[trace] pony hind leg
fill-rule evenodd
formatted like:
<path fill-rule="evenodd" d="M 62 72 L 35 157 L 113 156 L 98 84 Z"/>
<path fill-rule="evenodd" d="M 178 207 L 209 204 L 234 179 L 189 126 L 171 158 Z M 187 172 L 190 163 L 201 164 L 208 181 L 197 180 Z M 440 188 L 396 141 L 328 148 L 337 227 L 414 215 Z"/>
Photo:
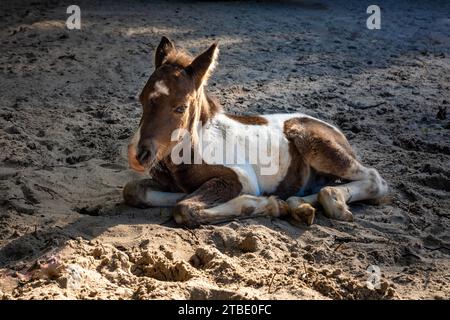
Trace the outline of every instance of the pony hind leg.
<path fill-rule="evenodd" d="M 348 207 L 347 203 L 364 200 L 377 199 L 383 196 L 387 193 L 388 189 L 386 182 L 383 180 L 376 169 L 364 167 L 355 160 L 355 165 L 356 169 L 349 169 L 347 173 L 342 173 L 341 177 L 350 180 L 355 180 L 348 183 L 334 186 L 325 186 L 317 193 L 303 197 L 292 196 L 286 200 L 292 212 L 292 216 L 305 217 L 311 211 L 311 207 L 316 208 L 319 204 L 323 207 L 325 215 L 330 218 L 347 221 L 353 221 L 353 216 Z"/>
<path fill-rule="evenodd" d="M 291 119 L 291 123 L 286 126 L 288 129 L 286 134 L 296 145 L 300 153 L 304 154 L 309 165 L 316 171 L 350 181 L 351 182 L 341 185 L 324 187 L 316 194 L 304 198 L 292 197 L 286 201 L 291 205 L 305 203 L 312 205 L 321 204 L 326 216 L 339 220 L 352 221 L 354 217 L 348 208 L 347 203 L 369 199 L 376 199 L 385 195 L 388 190 L 386 182 L 382 179 L 377 170 L 363 166 L 356 158 L 348 142 L 343 134 L 335 128 L 317 120 L 308 118 L 302 119 Z"/>
<path fill-rule="evenodd" d="M 329 175 L 323 175 L 318 173 L 312 168 L 309 169 L 310 175 L 306 184 L 302 193 L 307 192 L 308 195 L 299 196 L 295 196 L 289 197 L 286 201 L 291 211 L 291 215 L 295 220 L 306 223 L 307 225 L 311 225 L 315 219 L 316 209 L 320 204 L 318 200 L 318 193 L 322 188 L 331 184 L 335 184 L 336 178 Z"/>
<path fill-rule="evenodd" d="M 344 174 L 346 179 L 354 181 L 338 186 L 329 186 L 322 188 L 318 194 L 318 200 L 324 209 L 325 213 L 328 217 L 348 221 L 353 221 L 353 216 L 348 208 L 347 203 L 356 202 L 356 201 L 376 199 L 380 198 L 387 194 L 388 190 L 387 184 L 376 169 L 366 167 L 355 161 L 354 165 Z"/>

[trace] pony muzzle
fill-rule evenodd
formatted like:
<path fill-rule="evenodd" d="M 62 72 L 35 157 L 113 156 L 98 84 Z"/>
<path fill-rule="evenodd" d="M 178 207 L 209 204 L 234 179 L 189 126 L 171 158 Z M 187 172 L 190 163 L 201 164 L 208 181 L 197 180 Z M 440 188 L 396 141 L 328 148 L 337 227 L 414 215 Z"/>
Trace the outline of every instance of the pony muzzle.
<path fill-rule="evenodd" d="M 145 167 L 141 164 L 137 157 L 137 152 L 136 147 L 134 144 L 130 144 L 128 147 L 128 157 L 129 167 L 134 170 L 142 173 L 145 171 Z"/>

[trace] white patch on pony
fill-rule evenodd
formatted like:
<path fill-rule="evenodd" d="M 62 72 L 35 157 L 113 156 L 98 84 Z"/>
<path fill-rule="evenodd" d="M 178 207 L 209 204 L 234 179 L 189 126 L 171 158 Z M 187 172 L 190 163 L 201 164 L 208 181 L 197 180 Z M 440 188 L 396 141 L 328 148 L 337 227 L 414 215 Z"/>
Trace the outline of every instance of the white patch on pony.
<path fill-rule="evenodd" d="M 291 114 L 284 114 L 262 115 L 267 120 L 267 124 L 261 125 L 247 125 L 228 117 L 223 113 L 219 113 L 207 124 L 203 126 L 202 130 L 203 140 L 208 142 L 208 148 L 214 150 L 225 150 L 223 156 L 222 163 L 213 162 L 204 157 L 208 153 L 203 146 L 203 156 L 206 163 L 215 164 L 221 164 L 233 170 L 237 175 L 239 180 L 243 186 L 242 193 L 258 196 L 265 193 L 273 193 L 285 178 L 292 161 L 289 149 L 289 141 L 286 137 L 284 131 L 284 125 L 286 121 L 295 118 L 310 118 L 321 122 L 339 132 L 339 129 L 327 123 L 307 115 L 299 113 Z M 263 169 L 268 167 L 267 162 L 263 163 L 259 154 L 256 164 L 248 155 L 262 144 L 267 143 L 273 147 L 276 139 L 276 152 L 263 153 L 266 162 L 268 159 L 271 167 L 276 167 L 275 171 L 269 174 Z M 229 163 L 227 155 L 233 154 L 225 147 L 226 143 L 223 138 L 228 135 L 235 137 L 237 142 L 233 157 L 240 162 Z"/>
<path fill-rule="evenodd" d="M 163 80 L 160 80 L 156 82 L 154 86 L 154 90 L 151 94 L 150 92 L 149 98 L 155 98 L 161 95 L 169 95 L 169 89 L 166 85 Z"/>
<path fill-rule="evenodd" d="M 290 114 L 277 114 L 263 115 L 261 116 L 269 121 L 271 120 L 273 121 L 282 122 L 282 129 L 284 126 L 284 122 L 291 119 L 296 118 L 306 118 L 314 120 L 323 124 L 333 129 L 337 132 L 342 133 L 338 128 L 324 121 L 308 115 L 301 113 L 294 113 Z"/>
<path fill-rule="evenodd" d="M 245 194 L 260 195 L 261 193 L 256 174 L 254 168 L 249 164 L 242 165 L 225 165 L 233 170 L 236 174 L 242 186 L 241 192 Z"/>
<path fill-rule="evenodd" d="M 221 164 L 233 170 L 237 175 L 243 187 L 242 193 L 246 194 L 257 195 L 274 192 L 280 183 L 285 177 L 291 161 L 289 150 L 289 142 L 284 134 L 283 128 L 284 122 L 277 119 L 265 118 L 269 121 L 267 125 L 247 125 L 227 117 L 224 113 L 219 113 L 213 118 L 209 124 L 205 125 L 202 129 L 203 140 L 208 141 L 209 148 L 219 150 L 224 149 L 224 155 Z M 235 140 L 231 144 L 236 148 L 232 151 L 225 147 L 227 142 L 230 142 L 230 136 Z M 269 153 L 265 149 L 262 153 L 259 148 L 265 145 L 270 145 L 273 149 Z M 206 163 L 210 163 L 205 157 L 204 159 Z M 211 144 L 218 145 L 211 148 Z M 204 151 L 204 156 L 208 152 Z"/>

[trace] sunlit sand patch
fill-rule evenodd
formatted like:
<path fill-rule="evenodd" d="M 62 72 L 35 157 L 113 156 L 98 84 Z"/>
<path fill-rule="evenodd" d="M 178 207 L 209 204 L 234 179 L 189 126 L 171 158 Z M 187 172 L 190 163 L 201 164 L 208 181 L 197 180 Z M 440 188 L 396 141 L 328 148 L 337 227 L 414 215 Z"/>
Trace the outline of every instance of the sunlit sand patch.
<path fill-rule="evenodd" d="M 177 41 L 177 44 L 181 47 L 185 46 L 190 48 L 195 47 L 202 48 L 211 45 L 212 41 L 217 41 L 219 44 L 219 48 L 222 46 L 229 46 L 238 44 L 249 41 L 248 40 L 248 39 L 244 37 L 235 37 L 223 36 L 219 36 L 213 39 L 204 38 L 198 39 L 200 38 L 195 38 L 185 41 L 181 40 Z"/>
<path fill-rule="evenodd" d="M 61 30 L 65 29 L 68 30 L 66 25 L 66 21 L 64 20 L 46 20 L 42 21 L 39 21 L 34 23 L 30 25 L 27 25 L 24 27 L 28 28 L 40 30 Z M 83 29 L 92 26 L 92 23 L 88 22 L 87 21 L 82 19 L 81 24 L 81 29 Z"/>
<path fill-rule="evenodd" d="M 151 26 L 153 27 L 142 27 L 128 28 L 125 33 L 125 35 L 129 37 L 142 35 L 153 34 L 165 35 L 170 34 L 180 34 L 194 31 L 190 29 L 183 29 L 183 30 L 176 28 L 159 27 L 155 27 Z"/>
<path fill-rule="evenodd" d="M 238 37 L 240 38 L 235 37 L 231 37 L 223 36 L 224 37 L 220 37 L 216 40 L 218 41 L 220 45 L 230 45 L 239 44 L 244 42 L 248 40 L 246 38 Z"/>
<path fill-rule="evenodd" d="M 211 45 L 214 41 L 218 42 L 219 46 L 219 50 L 224 47 L 232 47 L 242 43 L 248 42 L 249 38 L 243 37 L 218 36 L 213 38 L 199 38 L 185 39 L 181 39 L 177 41 L 177 46 L 188 48 L 189 53 L 198 53 Z M 219 65 L 221 59 L 219 53 Z"/>
<path fill-rule="evenodd" d="M 31 27 L 43 30 L 60 29 L 62 29 L 66 27 L 65 21 L 57 20 L 44 20 L 46 21 L 41 21 L 33 23 L 31 26 Z"/>

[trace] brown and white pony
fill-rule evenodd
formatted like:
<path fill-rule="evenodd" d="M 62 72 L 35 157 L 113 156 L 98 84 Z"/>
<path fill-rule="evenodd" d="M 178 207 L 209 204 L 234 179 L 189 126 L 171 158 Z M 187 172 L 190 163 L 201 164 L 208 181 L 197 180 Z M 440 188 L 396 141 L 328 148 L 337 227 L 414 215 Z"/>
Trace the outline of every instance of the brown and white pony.
<path fill-rule="evenodd" d="M 388 192 L 387 184 L 375 169 L 363 166 L 357 159 L 343 133 L 334 126 L 304 114 L 281 114 L 254 116 L 242 116 L 226 114 L 206 92 L 206 83 L 217 61 L 218 48 L 216 43 L 196 58 L 179 49 L 167 38 L 163 36 L 155 54 L 155 69 L 139 96 L 144 111 L 139 126 L 128 148 L 129 163 L 132 169 L 149 175 L 148 179 L 129 182 L 123 189 L 125 203 L 135 207 L 174 206 L 173 214 L 177 223 L 192 226 L 200 224 L 215 223 L 233 219 L 265 215 L 277 217 L 290 215 L 296 220 L 311 224 L 315 215 L 316 207 L 321 204 L 326 217 L 352 222 L 353 217 L 346 203 L 369 199 L 378 199 Z M 261 174 L 260 163 L 245 162 L 238 165 L 209 163 L 202 160 L 199 164 L 175 163 L 170 155 L 177 143 L 171 134 L 178 129 L 184 129 L 198 139 L 199 128 L 209 133 L 224 132 L 238 139 L 245 132 L 250 132 L 250 139 L 269 133 L 279 137 L 278 151 L 272 159 L 278 170 L 271 175 Z M 246 152 L 245 148 L 253 148 L 256 141 L 239 145 L 237 152 Z"/>

